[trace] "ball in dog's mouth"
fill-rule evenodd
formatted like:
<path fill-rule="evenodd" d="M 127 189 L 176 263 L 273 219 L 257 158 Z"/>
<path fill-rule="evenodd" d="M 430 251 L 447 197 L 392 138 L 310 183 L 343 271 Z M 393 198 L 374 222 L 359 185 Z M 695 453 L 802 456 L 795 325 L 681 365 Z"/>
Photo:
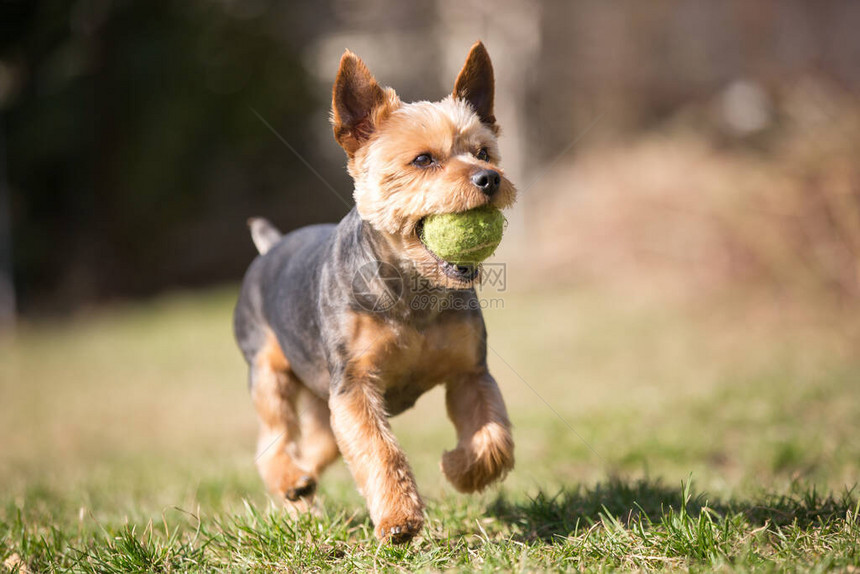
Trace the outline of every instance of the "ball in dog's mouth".
<path fill-rule="evenodd" d="M 426 218 L 422 218 L 418 223 L 416 227 L 416 235 L 426 250 L 432 257 L 445 276 L 463 283 L 470 283 L 476 279 L 480 271 L 480 263 L 456 264 L 445 260 L 440 257 L 431 249 L 427 245 L 424 241 L 424 226 Z"/>
<path fill-rule="evenodd" d="M 489 204 L 485 204 L 475 208 L 460 212 L 435 214 L 425 216 L 419 233 L 421 240 L 428 249 L 441 259 L 459 266 L 479 264 L 493 254 L 500 243 L 505 229 L 506 219 L 499 209 Z"/>
<path fill-rule="evenodd" d="M 453 213 L 431 214 L 419 221 L 416 231 L 419 239 L 427 250 L 436 260 L 445 275 L 461 282 L 471 282 L 478 276 L 481 262 L 493 254 L 501 241 L 507 220 L 498 208 L 488 204 L 465 211 Z"/>

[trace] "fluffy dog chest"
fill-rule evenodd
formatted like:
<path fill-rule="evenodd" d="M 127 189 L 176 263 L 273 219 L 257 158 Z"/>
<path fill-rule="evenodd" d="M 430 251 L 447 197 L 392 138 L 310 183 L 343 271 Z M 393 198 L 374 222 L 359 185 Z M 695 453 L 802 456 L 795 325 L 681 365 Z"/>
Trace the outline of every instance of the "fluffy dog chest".
<path fill-rule="evenodd" d="M 354 320 L 355 335 L 352 339 L 350 365 L 354 375 L 373 382 L 384 392 L 387 410 L 391 414 L 397 414 L 412 406 L 421 395 L 436 385 L 473 372 L 480 367 L 483 338 L 483 324 L 470 317 L 455 316 L 445 317 L 422 329 L 397 323 L 391 323 L 370 315 L 357 315 Z"/>

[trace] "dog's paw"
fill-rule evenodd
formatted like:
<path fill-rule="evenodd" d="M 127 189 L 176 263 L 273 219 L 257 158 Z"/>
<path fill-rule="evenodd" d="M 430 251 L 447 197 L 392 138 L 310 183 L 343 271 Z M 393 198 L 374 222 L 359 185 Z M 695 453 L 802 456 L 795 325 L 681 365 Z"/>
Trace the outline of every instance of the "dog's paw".
<path fill-rule="evenodd" d="M 284 490 L 284 496 L 286 500 L 293 502 L 303 498 L 309 498 L 313 496 L 317 487 L 317 482 L 311 475 L 302 475 L 289 487 Z"/>
<path fill-rule="evenodd" d="M 408 543 L 416 535 L 421 531 L 424 521 L 423 513 L 419 510 L 406 514 L 407 513 L 389 515 L 380 520 L 375 529 L 375 535 L 381 541 L 396 544 L 401 544 Z"/>
<path fill-rule="evenodd" d="M 273 455 L 261 457 L 257 462 L 258 469 L 263 480 L 272 496 L 279 498 L 287 503 L 293 503 L 312 500 L 317 486 L 317 481 L 315 476 L 297 465 L 290 456 L 285 453 L 277 453 Z"/>
<path fill-rule="evenodd" d="M 482 455 L 478 455 L 474 450 L 465 448 L 461 446 L 443 454 L 441 465 L 442 472 L 453 486 L 460 492 L 469 493 L 482 490 L 493 482 L 503 479 L 514 466 L 513 445 L 512 440 L 498 442 L 496 448 L 483 449 Z"/>

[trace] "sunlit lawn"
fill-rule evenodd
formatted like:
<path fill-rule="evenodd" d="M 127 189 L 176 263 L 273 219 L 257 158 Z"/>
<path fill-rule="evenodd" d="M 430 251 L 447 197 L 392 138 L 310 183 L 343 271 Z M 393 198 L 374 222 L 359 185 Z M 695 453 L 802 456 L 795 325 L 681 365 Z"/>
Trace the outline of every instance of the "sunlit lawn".
<path fill-rule="evenodd" d="M 163 297 L 150 302 L 117 306 L 68 320 L 25 325 L 0 345 L 0 553 L 10 569 L 99 571 L 229 569 L 443 569 L 718 568 L 860 568 L 857 482 L 860 478 L 860 365 L 828 321 L 791 329 L 771 318 L 712 306 L 706 311 L 633 301 L 594 289 L 502 292 L 503 307 L 487 311 L 491 365 L 505 395 L 515 427 L 518 466 L 502 486 L 472 498 L 455 493 L 437 470 L 441 451 L 454 445 L 454 436 L 438 390 L 421 399 L 415 409 L 393 420 L 395 431 L 409 454 L 428 506 L 426 531 L 408 547 L 380 547 L 346 469 L 340 462 L 322 479 L 319 516 L 290 520 L 266 497 L 253 467 L 255 419 L 247 394 L 245 368 L 230 331 L 234 289 Z"/>

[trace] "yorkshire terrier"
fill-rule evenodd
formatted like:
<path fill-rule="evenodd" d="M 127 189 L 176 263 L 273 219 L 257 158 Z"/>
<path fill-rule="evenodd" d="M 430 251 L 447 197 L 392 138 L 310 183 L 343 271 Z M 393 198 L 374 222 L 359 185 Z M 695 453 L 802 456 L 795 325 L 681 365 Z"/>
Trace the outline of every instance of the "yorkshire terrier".
<path fill-rule="evenodd" d="M 423 217 L 433 214 L 461 212 L 489 204 L 503 209 L 515 202 L 516 190 L 500 169 L 494 102 L 494 72 L 484 45 L 474 44 L 449 96 L 437 102 L 402 103 L 393 89 L 380 86 L 359 57 L 347 50 L 342 57 L 333 88 L 331 119 L 335 138 L 346 153 L 354 187 L 355 207 L 337 224 L 306 226 L 283 236 L 264 219 L 251 220 L 252 236 L 260 253 L 246 273 L 233 319 L 236 338 L 250 369 L 249 386 L 260 424 L 256 466 L 272 494 L 305 508 L 312 499 L 320 473 L 341 453 L 364 497 L 379 540 L 406 543 L 422 529 L 424 506 L 409 465 L 387 419 L 411 407 L 419 396 L 439 384 L 445 384 L 447 412 L 457 431 L 457 446 L 442 455 L 441 471 L 459 492 L 475 492 L 504 477 L 514 464 L 511 426 L 499 388 L 488 370 L 485 326 L 474 286 L 481 280 L 481 265 L 455 265 L 441 260 L 425 247 L 419 235 Z M 426 304 L 428 288 L 433 292 L 433 304 Z"/>

